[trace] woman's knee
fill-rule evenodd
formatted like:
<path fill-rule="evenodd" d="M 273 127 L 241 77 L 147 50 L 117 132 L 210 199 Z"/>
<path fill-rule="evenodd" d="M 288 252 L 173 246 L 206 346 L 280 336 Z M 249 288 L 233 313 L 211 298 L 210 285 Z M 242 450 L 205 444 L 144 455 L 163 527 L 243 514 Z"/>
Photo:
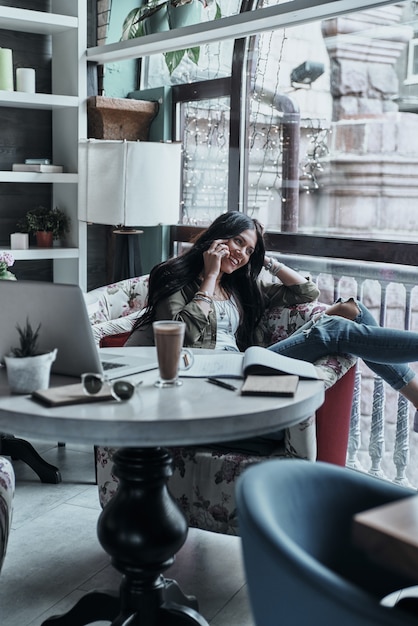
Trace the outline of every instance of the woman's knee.
<path fill-rule="evenodd" d="M 343 317 L 350 320 L 355 320 L 358 316 L 361 311 L 357 303 L 354 299 L 355 298 L 351 298 L 346 301 L 339 300 L 329 307 L 326 311 L 326 315 L 333 315 Z"/>

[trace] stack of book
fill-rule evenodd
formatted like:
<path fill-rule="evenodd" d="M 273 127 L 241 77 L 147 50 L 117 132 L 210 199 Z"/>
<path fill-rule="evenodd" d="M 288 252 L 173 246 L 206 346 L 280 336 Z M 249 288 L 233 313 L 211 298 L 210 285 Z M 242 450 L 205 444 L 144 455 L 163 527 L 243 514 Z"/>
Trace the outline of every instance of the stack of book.
<path fill-rule="evenodd" d="M 50 159 L 45 158 L 41 158 L 37 159 L 35 158 L 33 159 L 26 159 L 24 163 L 16 163 L 12 165 L 12 171 L 17 172 L 31 172 L 54 173 L 59 173 L 63 172 L 63 166 L 59 165 L 55 165 L 51 164 Z"/>

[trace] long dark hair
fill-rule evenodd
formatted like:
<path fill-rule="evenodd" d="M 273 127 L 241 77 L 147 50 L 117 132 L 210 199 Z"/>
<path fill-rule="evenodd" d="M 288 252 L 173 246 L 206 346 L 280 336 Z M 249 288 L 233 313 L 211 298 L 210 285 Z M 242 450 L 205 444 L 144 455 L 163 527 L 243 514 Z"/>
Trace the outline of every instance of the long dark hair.
<path fill-rule="evenodd" d="M 254 251 L 250 258 L 248 263 L 231 274 L 222 274 L 221 285 L 229 295 L 233 295 L 238 304 L 240 312 L 240 323 L 237 335 L 237 342 L 240 349 L 244 349 L 252 343 L 254 329 L 260 320 L 264 310 L 264 302 L 257 283 L 257 279 L 263 266 L 265 251 L 262 226 L 257 220 L 237 211 L 225 213 L 216 218 L 210 226 L 197 236 L 191 248 L 182 255 L 168 260 L 155 266 L 150 273 L 147 307 L 143 315 L 136 321 L 134 329 L 150 324 L 155 318 L 155 309 L 160 302 L 199 278 L 204 266 L 203 254 L 211 245 L 214 240 L 221 239 L 231 239 L 246 230 L 256 231 L 257 240 Z"/>

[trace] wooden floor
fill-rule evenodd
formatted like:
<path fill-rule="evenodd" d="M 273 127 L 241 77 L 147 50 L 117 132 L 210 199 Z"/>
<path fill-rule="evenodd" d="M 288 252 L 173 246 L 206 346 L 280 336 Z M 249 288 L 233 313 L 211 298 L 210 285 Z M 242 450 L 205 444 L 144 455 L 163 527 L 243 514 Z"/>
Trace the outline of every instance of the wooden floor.
<path fill-rule="evenodd" d="M 42 484 L 32 470 L 20 461 L 13 461 L 16 477 L 16 489 L 12 530 L 0 580 L 0 626 L 40 626 L 47 617 L 65 612 L 85 593 L 94 589 L 118 589 L 119 575 L 109 563 L 109 559 L 99 544 L 96 535 L 96 524 L 100 510 L 94 476 L 93 452 L 90 447 L 74 446 L 59 447 L 39 442 L 32 442 L 46 460 L 59 467 L 62 475 L 62 482 L 57 485 Z M 175 563 L 166 575 L 176 579 L 185 593 L 197 596 L 201 613 L 212 626 L 254 626 L 249 609 L 241 558 L 240 539 L 191 529 L 186 543 L 177 557 Z M 95 622 L 95 626 L 102 626 L 111 622 Z"/>

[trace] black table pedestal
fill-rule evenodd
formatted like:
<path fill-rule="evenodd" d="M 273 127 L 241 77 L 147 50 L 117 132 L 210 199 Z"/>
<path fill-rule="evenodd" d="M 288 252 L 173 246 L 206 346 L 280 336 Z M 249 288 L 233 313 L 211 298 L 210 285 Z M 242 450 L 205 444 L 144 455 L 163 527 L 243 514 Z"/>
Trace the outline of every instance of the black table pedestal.
<path fill-rule="evenodd" d="M 167 488 L 167 481 L 172 472 L 172 460 L 167 448 L 121 448 L 114 456 L 114 472 L 120 482 L 117 492 L 101 513 L 98 523 L 98 539 L 105 550 L 111 557 L 112 563 L 123 575 L 119 596 L 102 592 L 92 592 L 80 600 L 67 614 L 50 618 L 43 622 L 43 626 L 84 626 L 95 621 L 106 620 L 113 626 L 208 626 L 207 621 L 198 613 L 196 599 L 183 594 L 175 581 L 165 579 L 162 573 L 172 565 L 175 555 L 185 542 L 187 534 L 187 522 Z"/>

